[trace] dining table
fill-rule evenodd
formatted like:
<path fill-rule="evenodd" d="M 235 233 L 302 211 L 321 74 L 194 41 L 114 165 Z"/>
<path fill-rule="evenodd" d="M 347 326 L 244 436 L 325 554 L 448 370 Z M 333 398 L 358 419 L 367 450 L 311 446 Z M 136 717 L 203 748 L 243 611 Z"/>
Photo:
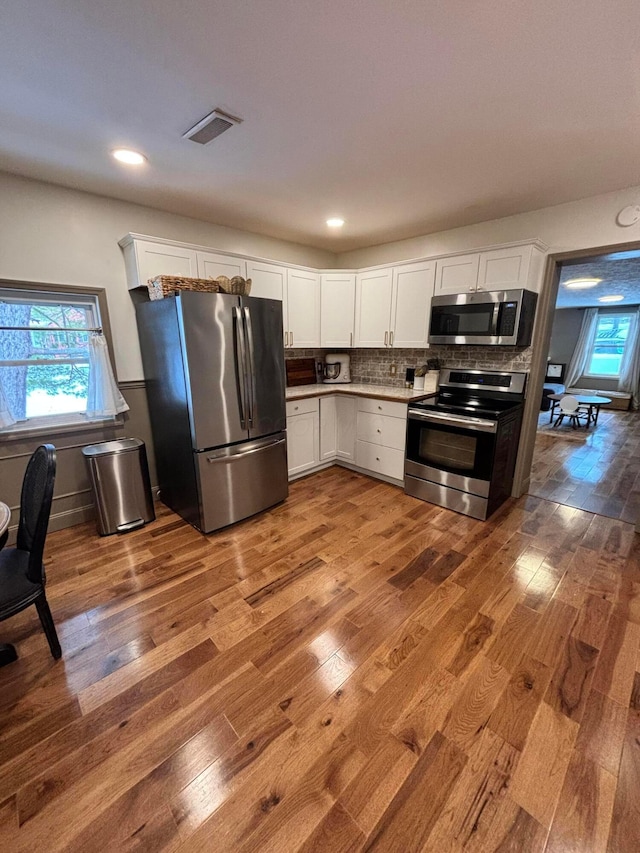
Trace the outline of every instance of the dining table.
<path fill-rule="evenodd" d="M 11 518 L 11 510 L 6 504 L 0 501 L 0 548 L 3 547 L 6 541 L 8 529 Z M 10 644 L 0 644 L 0 667 L 10 663 L 17 659 L 17 654 L 14 646 Z"/>
<path fill-rule="evenodd" d="M 547 397 L 551 401 L 550 418 L 549 423 L 552 423 L 555 411 L 560 400 L 566 396 L 571 396 L 575 397 L 579 405 L 586 408 L 587 420 L 586 427 L 590 427 L 591 423 L 596 427 L 601 406 L 610 404 L 612 402 L 611 398 L 598 395 L 592 395 L 563 393 L 561 394 L 552 394 Z"/>

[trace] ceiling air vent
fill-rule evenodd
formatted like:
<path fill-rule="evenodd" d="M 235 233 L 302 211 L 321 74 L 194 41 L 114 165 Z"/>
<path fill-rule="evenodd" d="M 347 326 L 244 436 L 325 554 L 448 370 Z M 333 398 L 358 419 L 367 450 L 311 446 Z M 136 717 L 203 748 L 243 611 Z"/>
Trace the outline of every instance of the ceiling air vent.
<path fill-rule="evenodd" d="M 202 119 L 182 136 L 204 146 L 226 131 L 234 125 L 241 123 L 242 119 L 228 114 L 219 109 L 216 109 Z"/>

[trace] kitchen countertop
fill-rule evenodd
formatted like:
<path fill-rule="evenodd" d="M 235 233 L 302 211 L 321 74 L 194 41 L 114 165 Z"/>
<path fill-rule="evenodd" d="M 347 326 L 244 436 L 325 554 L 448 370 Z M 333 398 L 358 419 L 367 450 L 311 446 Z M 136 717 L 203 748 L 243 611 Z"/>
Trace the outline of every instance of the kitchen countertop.
<path fill-rule="evenodd" d="M 413 402 L 426 399 L 436 394 L 395 386 L 390 386 L 358 383 L 342 384 L 330 384 L 318 383 L 307 385 L 286 388 L 286 401 L 295 400 L 334 394 L 351 395 L 398 402 Z"/>

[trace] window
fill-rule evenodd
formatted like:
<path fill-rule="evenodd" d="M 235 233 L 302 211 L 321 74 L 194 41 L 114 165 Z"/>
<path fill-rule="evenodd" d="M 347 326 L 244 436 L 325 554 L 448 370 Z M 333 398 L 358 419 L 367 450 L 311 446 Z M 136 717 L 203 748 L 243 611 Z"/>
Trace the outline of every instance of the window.
<path fill-rule="evenodd" d="M 81 292 L 77 294 L 23 289 L 0 288 L 0 383 L 11 413 L 18 424 L 29 422 L 30 426 L 45 424 L 73 422 L 86 412 L 89 369 L 89 331 L 100 326 L 98 296 Z"/>
<path fill-rule="evenodd" d="M 631 314 L 599 314 L 595 338 L 586 375 L 613 378 L 618 378 L 631 320 Z"/>

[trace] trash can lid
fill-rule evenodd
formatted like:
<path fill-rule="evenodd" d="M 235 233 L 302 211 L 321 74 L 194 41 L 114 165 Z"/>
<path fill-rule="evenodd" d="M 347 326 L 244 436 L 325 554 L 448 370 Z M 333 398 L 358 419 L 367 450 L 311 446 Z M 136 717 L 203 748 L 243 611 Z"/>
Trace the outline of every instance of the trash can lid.
<path fill-rule="evenodd" d="M 83 455 L 90 457 L 115 454 L 128 451 L 135 450 L 145 445 L 144 442 L 136 438 L 124 438 L 126 439 L 108 441 L 83 447 L 82 450 Z"/>

